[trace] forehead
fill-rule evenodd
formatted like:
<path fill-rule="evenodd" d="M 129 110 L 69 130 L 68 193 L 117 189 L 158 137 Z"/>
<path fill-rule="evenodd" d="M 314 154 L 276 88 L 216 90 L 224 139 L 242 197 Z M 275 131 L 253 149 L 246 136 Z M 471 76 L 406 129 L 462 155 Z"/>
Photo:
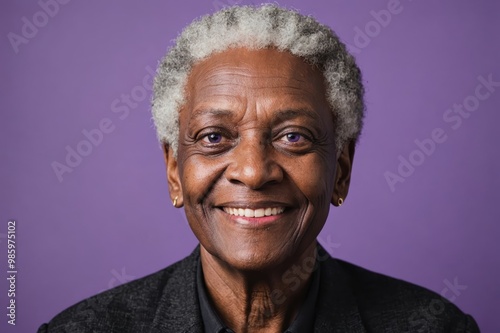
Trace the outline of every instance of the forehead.
<path fill-rule="evenodd" d="M 213 55 L 194 66 L 188 78 L 187 89 L 188 100 L 194 108 L 196 104 L 215 100 L 227 102 L 241 101 L 250 102 L 254 99 L 264 100 L 270 103 L 294 102 L 300 104 L 309 104 L 314 109 L 318 103 L 325 105 L 326 101 L 326 92 L 323 75 L 319 70 L 308 64 L 298 57 L 288 52 L 282 52 L 275 49 L 248 50 L 244 48 L 236 48 Z"/>

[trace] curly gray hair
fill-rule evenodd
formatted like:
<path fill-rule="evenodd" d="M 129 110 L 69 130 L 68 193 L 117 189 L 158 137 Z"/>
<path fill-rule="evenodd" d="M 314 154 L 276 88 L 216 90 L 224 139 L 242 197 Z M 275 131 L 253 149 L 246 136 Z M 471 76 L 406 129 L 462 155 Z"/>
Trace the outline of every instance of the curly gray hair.
<path fill-rule="evenodd" d="M 295 11 L 282 8 L 272 4 L 258 6 L 233 6 L 196 20 L 186 27 L 177 38 L 174 45 L 160 62 L 154 82 L 154 92 L 152 102 L 152 112 L 159 142 L 168 144 L 176 157 L 178 146 L 179 126 L 178 113 L 185 101 L 185 85 L 193 65 L 215 53 L 236 47 L 245 47 L 251 49 L 258 49 L 273 47 L 281 51 L 287 51 L 301 58 L 322 71 L 327 85 L 327 95 L 335 120 L 335 142 L 338 152 L 349 140 L 357 140 L 361 131 L 365 106 L 363 100 L 364 89 L 361 80 L 361 73 L 353 58 L 347 51 L 345 46 L 331 29 L 309 16 L 305 16 Z"/>

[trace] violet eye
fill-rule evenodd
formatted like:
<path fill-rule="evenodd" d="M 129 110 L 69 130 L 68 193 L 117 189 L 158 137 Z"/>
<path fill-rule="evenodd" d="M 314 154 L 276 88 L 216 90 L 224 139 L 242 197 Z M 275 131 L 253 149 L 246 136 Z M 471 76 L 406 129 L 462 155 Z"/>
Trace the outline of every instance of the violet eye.
<path fill-rule="evenodd" d="M 286 135 L 287 140 L 290 142 L 298 142 L 300 140 L 301 136 L 300 134 L 296 133 L 290 133 Z"/>
<path fill-rule="evenodd" d="M 217 133 L 212 133 L 207 135 L 207 138 L 210 143 L 219 143 L 222 139 L 222 135 Z"/>

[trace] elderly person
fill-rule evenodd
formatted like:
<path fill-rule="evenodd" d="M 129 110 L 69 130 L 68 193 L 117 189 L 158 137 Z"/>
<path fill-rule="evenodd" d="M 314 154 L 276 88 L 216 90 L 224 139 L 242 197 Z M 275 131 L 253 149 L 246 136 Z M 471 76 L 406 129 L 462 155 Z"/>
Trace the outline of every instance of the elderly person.
<path fill-rule="evenodd" d="M 39 332 L 294 332 L 478 332 L 475 321 L 435 293 L 408 283 L 371 272 L 339 260 L 332 259 L 316 241 L 332 205 L 341 206 L 348 193 L 355 147 L 362 125 L 364 106 L 360 71 L 344 46 L 330 29 L 311 18 L 273 5 L 256 7 L 232 7 L 195 21 L 182 32 L 159 66 L 154 88 L 153 115 L 159 138 L 164 149 L 169 189 L 173 205 L 184 209 L 190 225 L 200 244 L 190 256 L 159 272 L 100 294 L 71 307 L 40 328 Z"/>

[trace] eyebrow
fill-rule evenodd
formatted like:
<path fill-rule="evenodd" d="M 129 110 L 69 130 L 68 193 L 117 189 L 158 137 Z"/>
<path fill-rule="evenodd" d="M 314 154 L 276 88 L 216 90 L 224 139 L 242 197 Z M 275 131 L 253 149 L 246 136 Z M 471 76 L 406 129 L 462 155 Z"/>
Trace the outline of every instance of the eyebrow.
<path fill-rule="evenodd" d="M 321 120 L 317 112 L 312 111 L 307 109 L 288 109 L 284 110 L 280 110 L 276 112 L 275 113 L 273 117 L 273 122 L 283 121 L 301 117 L 306 117 L 311 119 L 315 121 L 319 121 Z"/>
<path fill-rule="evenodd" d="M 222 109 L 202 109 L 194 112 L 195 113 L 191 116 L 191 120 L 205 116 L 224 117 L 231 117 L 233 116 L 233 112 L 228 110 Z"/>
<path fill-rule="evenodd" d="M 272 116 L 271 122 L 274 126 L 285 121 L 300 118 L 307 118 L 313 121 L 314 123 L 323 122 L 323 121 L 317 112 L 315 112 L 306 108 L 299 108 L 295 109 L 286 109 L 275 111 Z M 191 117 L 189 122 L 195 121 L 200 118 L 206 117 L 221 118 L 228 118 L 230 119 L 234 117 L 234 112 L 226 109 L 218 109 L 210 108 L 208 109 L 200 109 L 195 111 Z"/>
<path fill-rule="evenodd" d="M 314 120 L 319 120 L 319 115 L 315 112 L 305 109 L 286 109 L 284 110 L 279 110 L 274 113 L 273 118 L 275 120 L 287 120 L 300 117 L 305 116 Z M 211 116 L 218 116 L 229 117 L 233 116 L 233 111 L 222 109 L 202 109 L 194 112 L 191 118 L 196 118 L 208 115 Z"/>

